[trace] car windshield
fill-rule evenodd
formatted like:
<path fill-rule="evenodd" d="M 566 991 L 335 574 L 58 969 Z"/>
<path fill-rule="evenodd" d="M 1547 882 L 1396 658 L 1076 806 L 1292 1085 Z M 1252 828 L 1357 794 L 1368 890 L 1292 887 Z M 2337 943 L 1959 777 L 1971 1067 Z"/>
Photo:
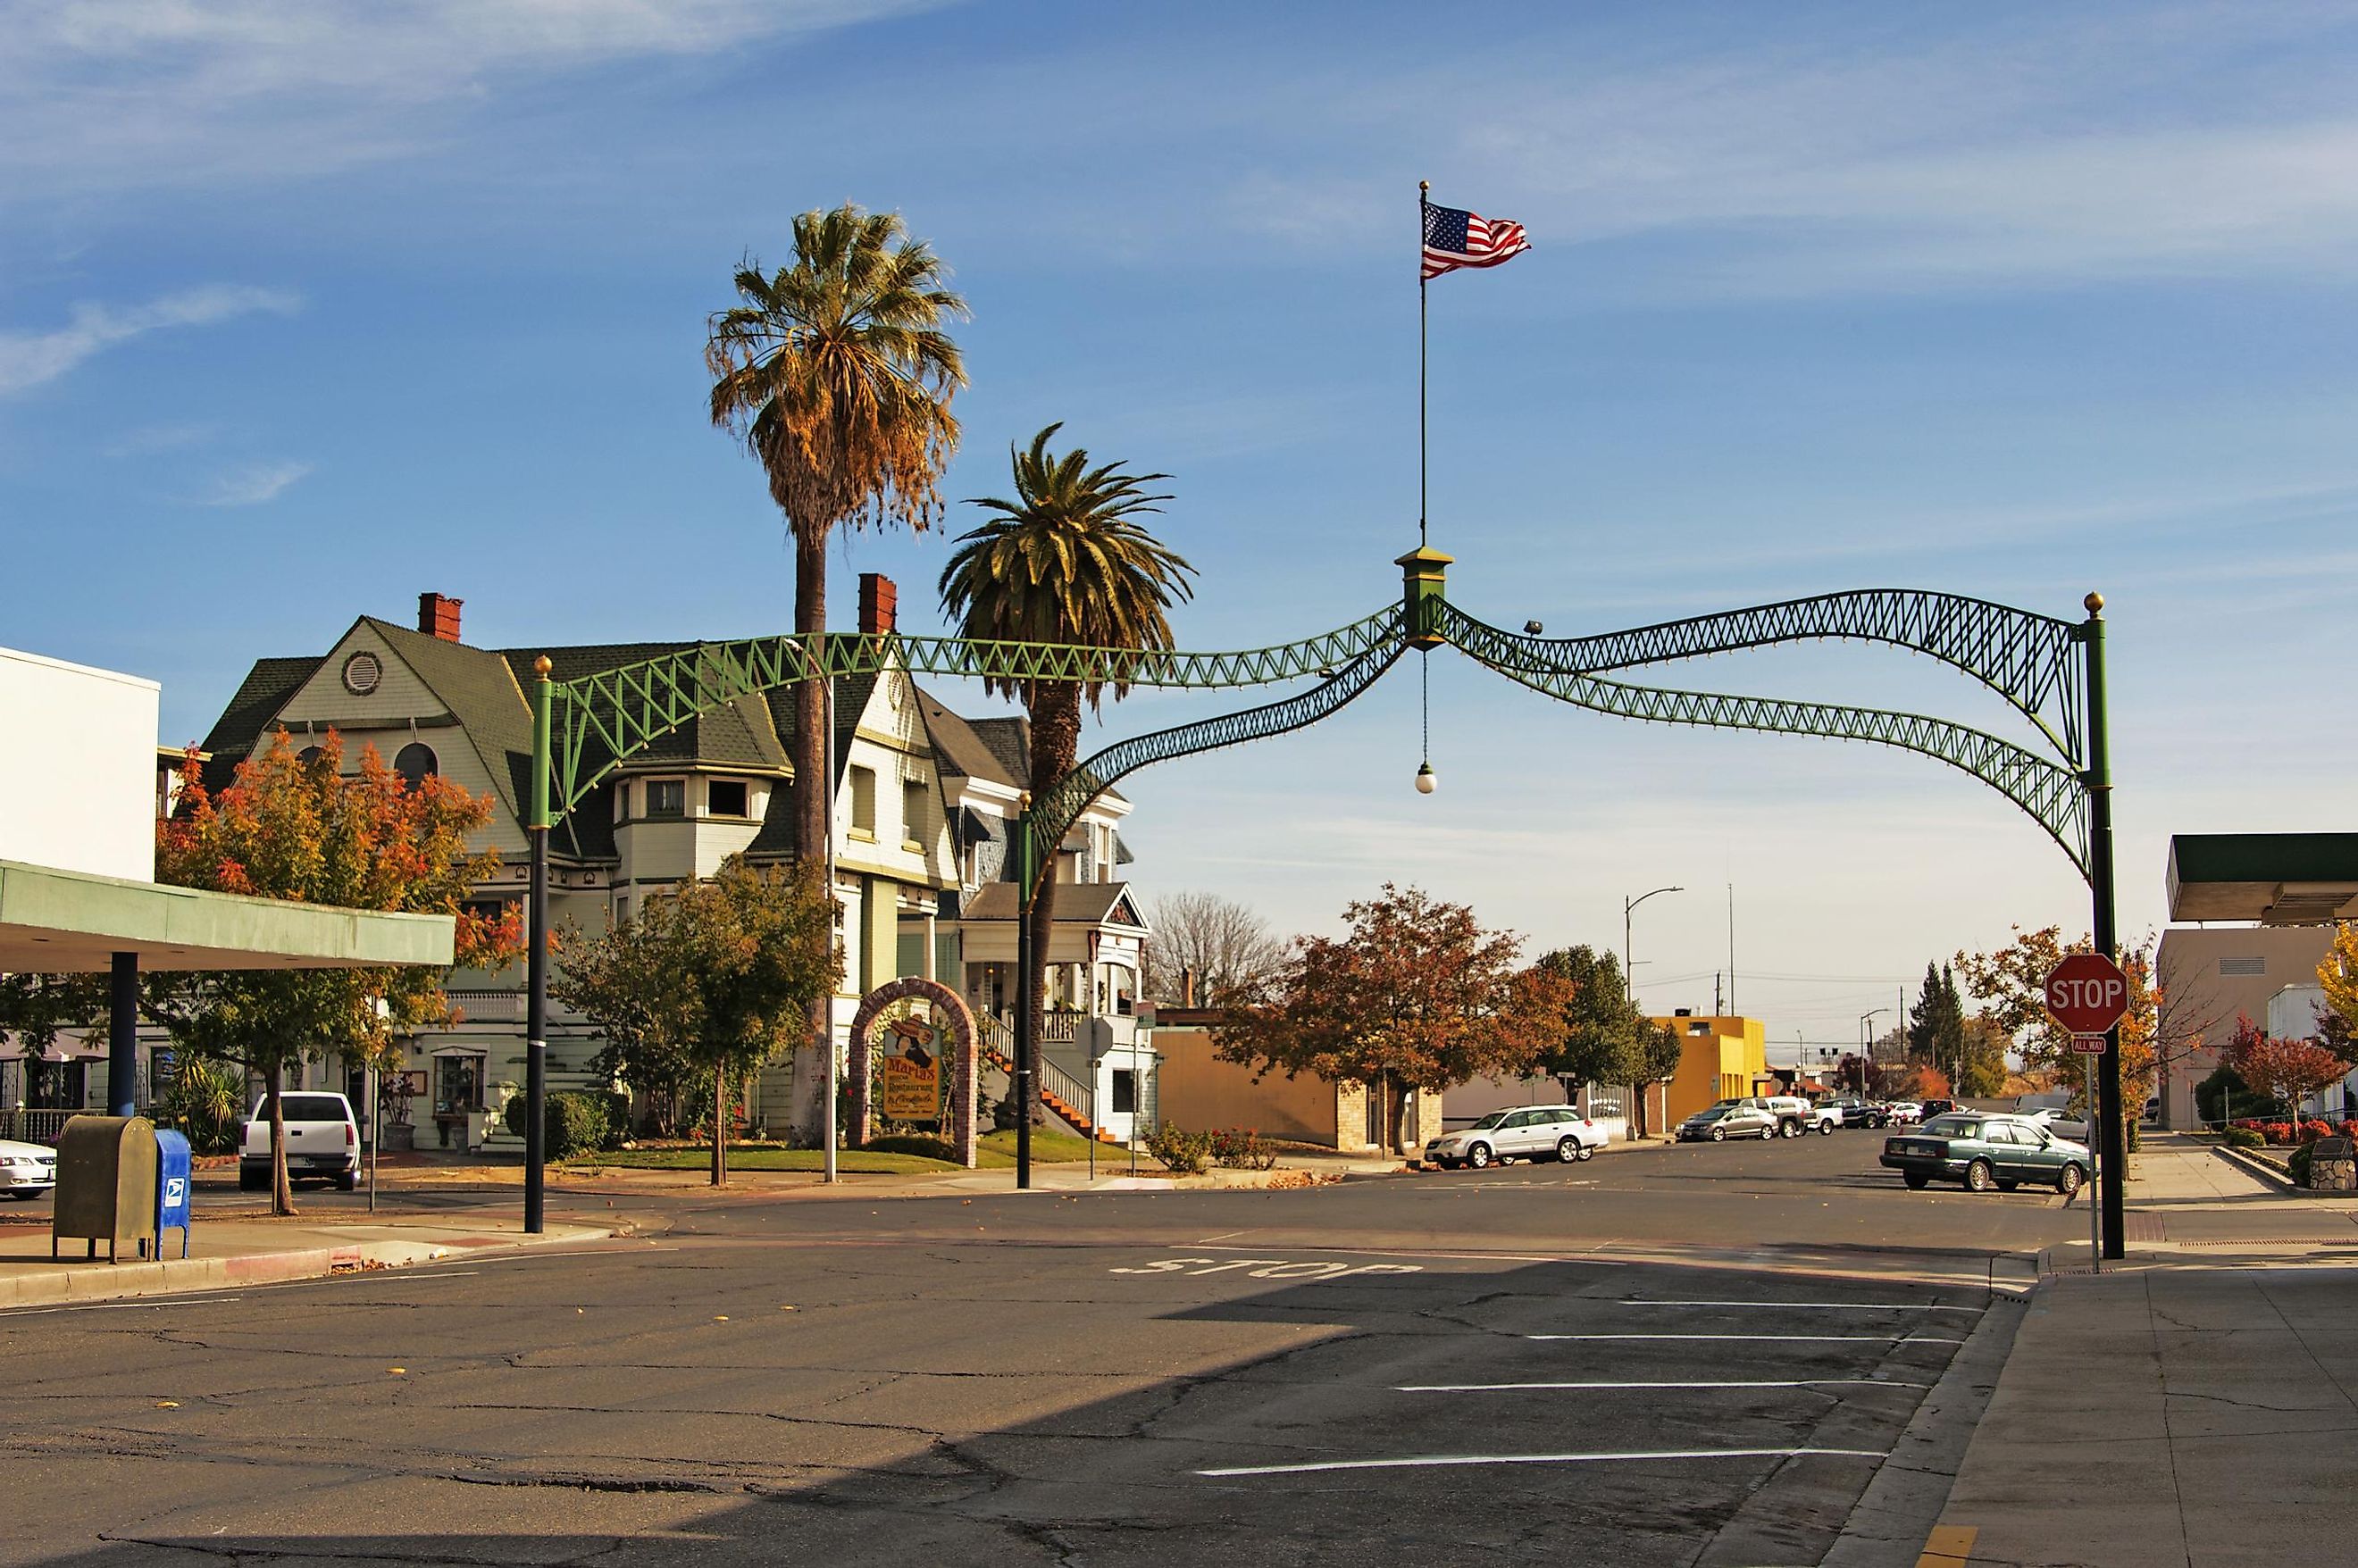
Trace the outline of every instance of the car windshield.
<path fill-rule="evenodd" d="M 1923 1130 L 1930 1135 L 1957 1138 L 1972 1138 L 1979 1133 L 1981 1123 L 1976 1119 L 1963 1116 L 1942 1115 L 1934 1118 L 1925 1124 Z"/>
<path fill-rule="evenodd" d="M 1734 1108 L 1726 1105 L 1714 1105 L 1694 1114 L 1691 1119 L 1701 1121 L 1719 1119 L 1726 1115 Z"/>
<path fill-rule="evenodd" d="M 1508 1113 L 1504 1111 L 1495 1111 L 1485 1116 L 1474 1122 L 1468 1130 L 1484 1130 L 1497 1128 L 1504 1121 Z"/>

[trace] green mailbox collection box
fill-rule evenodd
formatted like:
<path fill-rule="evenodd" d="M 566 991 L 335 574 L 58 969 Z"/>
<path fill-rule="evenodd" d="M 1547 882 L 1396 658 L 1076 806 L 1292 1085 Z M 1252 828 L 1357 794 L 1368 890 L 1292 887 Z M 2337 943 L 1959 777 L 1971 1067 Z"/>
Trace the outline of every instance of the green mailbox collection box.
<path fill-rule="evenodd" d="M 57 1183 L 53 1203 L 52 1257 L 56 1259 L 60 1240 L 77 1238 L 88 1243 L 86 1256 L 94 1260 L 98 1240 L 108 1242 L 110 1262 L 116 1261 L 119 1246 L 127 1240 L 139 1253 L 157 1239 L 157 1143 L 153 1124 L 148 1119 L 78 1116 L 66 1122 L 58 1141 Z"/>

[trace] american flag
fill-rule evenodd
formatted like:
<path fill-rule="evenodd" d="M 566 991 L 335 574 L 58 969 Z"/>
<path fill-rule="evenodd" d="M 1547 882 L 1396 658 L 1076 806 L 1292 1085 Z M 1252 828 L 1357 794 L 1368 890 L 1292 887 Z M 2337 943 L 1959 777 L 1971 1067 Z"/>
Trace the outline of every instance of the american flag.
<path fill-rule="evenodd" d="M 1486 219 L 1471 211 L 1426 203 L 1422 210 L 1422 279 L 1427 280 L 1456 268 L 1494 266 L 1530 248 L 1521 224 L 1509 221 Z"/>

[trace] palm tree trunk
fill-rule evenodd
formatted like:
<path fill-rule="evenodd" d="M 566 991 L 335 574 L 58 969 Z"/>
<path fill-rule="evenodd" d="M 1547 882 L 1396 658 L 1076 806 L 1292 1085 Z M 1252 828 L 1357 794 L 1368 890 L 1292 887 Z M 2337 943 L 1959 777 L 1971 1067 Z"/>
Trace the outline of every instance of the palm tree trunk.
<path fill-rule="evenodd" d="M 826 687 L 820 680 L 806 679 L 795 687 L 795 730 L 793 762 L 795 773 L 795 849 L 798 863 L 824 863 L 831 836 L 829 806 L 833 786 L 830 763 L 831 739 L 826 725 Z M 795 1051 L 793 1060 L 791 1123 L 799 1138 L 814 1146 L 822 1140 L 831 1031 L 832 996 L 816 997 L 806 1019 L 805 1039 L 812 1047 Z M 827 527 L 797 525 L 794 530 L 795 552 L 795 632 L 800 635 L 823 637 L 826 631 Z M 859 972 L 855 956 L 848 969 L 855 977 Z"/>
<path fill-rule="evenodd" d="M 285 1123 L 282 1095 L 283 1060 L 273 1059 L 266 1076 L 266 1116 L 270 1125 L 271 1153 L 272 1214 L 277 1217 L 290 1217 L 296 1214 L 287 1161 Z"/>
<path fill-rule="evenodd" d="M 1080 731 L 1080 687 L 1073 682 L 1043 682 L 1033 685 L 1028 704 L 1031 722 L 1031 787 L 1033 803 L 1044 802 L 1056 784 L 1071 772 L 1076 762 Z M 1030 935 L 1032 968 L 1032 1039 L 1044 1041 L 1047 973 L 1057 883 L 1056 871 L 1060 843 L 1043 843 L 1031 909 Z M 1035 1063 L 1033 1102 L 1023 1111 L 1035 1124 L 1045 1119 L 1037 1095 L 1039 1078 Z"/>

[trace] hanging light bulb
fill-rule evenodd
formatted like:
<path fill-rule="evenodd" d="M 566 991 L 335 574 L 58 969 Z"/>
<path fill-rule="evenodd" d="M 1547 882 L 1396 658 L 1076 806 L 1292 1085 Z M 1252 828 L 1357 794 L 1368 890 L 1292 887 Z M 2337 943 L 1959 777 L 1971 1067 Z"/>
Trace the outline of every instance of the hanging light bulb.
<path fill-rule="evenodd" d="M 1415 787 L 1419 793 L 1428 795 L 1433 793 L 1437 787 L 1437 776 L 1428 762 L 1421 763 L 1414 781 Z"/>

